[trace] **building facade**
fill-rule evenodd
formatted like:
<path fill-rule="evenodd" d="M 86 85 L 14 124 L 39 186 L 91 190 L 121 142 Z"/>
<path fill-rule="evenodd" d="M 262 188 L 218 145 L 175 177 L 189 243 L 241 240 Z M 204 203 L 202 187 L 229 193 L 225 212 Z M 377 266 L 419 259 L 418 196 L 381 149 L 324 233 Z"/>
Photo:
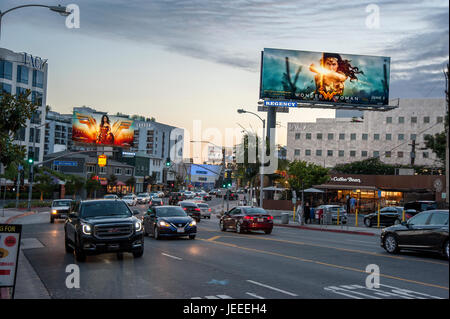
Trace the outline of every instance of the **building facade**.
<path fill-rule="evenodd" d="M 333 167 L 338 164 L 343 164 L 367 159 L 373 157 L 379 157 L 382 162 L 389 164 L 407 165 L 412 163 L 411 154 L 415 143 L 415 153 L 414 164 L 436 167 L 441 165 L 435 154 L 429 149 L 425 149 L 425 138 L 427 134 L 433 135 L 444 131 L 444 120 L 446 112 L 446 103 L 444 99 L 402 99 L 398 108 L 385 112 L 365 111 L 362 119 L 356 120 L 349 118 L 317 119 L 315 123 L 288 123 L 287 134 L 287 159 L 292 160 L 302 160 L 326 167 Z M 397 99 L 391 103 L 397 103 Z"/>
<path fill-rule="evenodd" d="M 31 91 L 30 98 L 38 107 L 31 119 L 26 121 L 26 127 L 16 132 L 13 143 L 26 147 L 26 158 L 33 157 L 36 162 L 43 160 L 44 152 L 44 141 L 45 133 L 44 131 L 46 112 L 47 74 L 48 68 L 47 60 L 25 53 L 17 53 L 7 49 L 0 48 L 0 91 L 4 91 L 14 95 L 24 94 L 27 89 Z"/>
<path fill-rule="evenodd" d="M 73 145 L 72 140 L 72 114 L 62 114 L 52 111 L 48 111 L 46 115 L 45 137 L 44 144 L 44 155 L 63 151 L 67 150 L 71 150 Z"/>

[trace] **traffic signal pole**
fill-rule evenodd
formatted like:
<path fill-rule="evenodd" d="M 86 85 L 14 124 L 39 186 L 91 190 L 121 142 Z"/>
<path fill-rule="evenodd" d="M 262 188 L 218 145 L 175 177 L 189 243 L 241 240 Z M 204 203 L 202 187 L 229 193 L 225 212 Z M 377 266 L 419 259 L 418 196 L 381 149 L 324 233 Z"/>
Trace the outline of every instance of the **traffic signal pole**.
<path fill-rule="evenodd" d="M 29 186 L 28 201 L 28 210 L 32 209 L 31 208 L 32 190 L 33 181 L 34 177 L 34 164 L 30 164 L 29 182 Z M 34 154 L 33 155 L 34 157 Z"/>

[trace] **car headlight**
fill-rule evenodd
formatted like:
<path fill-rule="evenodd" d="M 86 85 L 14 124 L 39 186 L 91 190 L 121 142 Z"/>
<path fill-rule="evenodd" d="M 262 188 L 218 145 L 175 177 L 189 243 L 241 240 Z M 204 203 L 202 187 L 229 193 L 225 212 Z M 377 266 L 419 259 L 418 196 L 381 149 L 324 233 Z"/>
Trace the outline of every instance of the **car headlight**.
<path fill-rule="evenodd" d="M 57 214 L 57 210 L 53 209 L 55 210 L 52 210 L 52 214 Z"/>
<path fill-rule="evenodd" d="M 82 232 L 87 235 L 91 235 L 92 233 L 92 229 L 90 225 L 86 224 L 82 224 Z"/>
<path fill-rule="evenodd" d="M 194 220 L 192 220 L 189 225 L 190 226 L 196 226 L 196 221 Z"/>
<path fill-rule="evenodd" d="M 160 226 L 165 227 L 170 227 L 170 224 L 164 221 L 160 221 L 159 224 Z"/>
<path fill-rule="evenodd" d="M 136 232 L 138 232 L 142 230 L 142 223 L 141 221 L 137 221 L 136 223 L 135 221 L 135 228 Z"/>

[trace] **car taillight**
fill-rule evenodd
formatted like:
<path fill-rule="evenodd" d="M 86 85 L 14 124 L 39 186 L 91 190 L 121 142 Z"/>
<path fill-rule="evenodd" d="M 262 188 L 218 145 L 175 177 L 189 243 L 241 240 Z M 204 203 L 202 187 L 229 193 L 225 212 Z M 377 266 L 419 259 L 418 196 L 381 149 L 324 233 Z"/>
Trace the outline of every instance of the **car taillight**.
<path fill-rule="evenodd" d="M 207 210 L 210 212 L 213 210 L 210 208 Z"/>
<path fill-rule="evenodd" d="M 244 216 L 243 219 L 247 220 L 251 220 L 254 218 L 250 216 Z"/>
<path fill-rule="evenodd" d="M 273 216 L 267 216 L 267 220 L 273 220 Z"/>
<path fill-rule="evenodd" d="M 184 208 L 182 209 L 186 211 L 188 209 L 186 207 L 182 207 Z"/>
<path fill-rule="evenodd" d="M 195 208 L 196 213 L 197 212 L 200 212 L 201 211 L 200 208 Z"/>

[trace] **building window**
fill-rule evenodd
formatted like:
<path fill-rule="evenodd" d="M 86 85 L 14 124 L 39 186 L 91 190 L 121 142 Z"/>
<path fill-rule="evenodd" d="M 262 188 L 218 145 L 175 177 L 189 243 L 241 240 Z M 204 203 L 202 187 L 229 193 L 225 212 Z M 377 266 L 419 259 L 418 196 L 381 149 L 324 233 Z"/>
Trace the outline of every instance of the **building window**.
<path fill-rule="evenodd" d="M 429 158 L 429 153 L 427 152 L 423 152 L 423 158 Z"/>
<path fill-rule="evenodd" d="M 404 122 L 404 117 L 400 117 L 399 116 L 398 121 L 399 124 L 403 124 Z"/>
<path fill-rule="evenodd" d="M 403 152 L 399 151 L 397 154 L 398 158 L 403 158 L 404 154 Z"/>
<path fill-rule="evenodd" d="M 307 149 L 306 151 L 305 149 L 305 156 L 311 156 L 311 150 Z"/>
<path fill-rule="evenodd" d="M 132 175 L 132 169 L 128 168 L 126 168 L 125 171 L 125 175 L 130 176 Z"/>
<path fill-rule="evenodd" d="M 39 161 L 39 155 L 40 151 L 39 147 L 37 147 L 29 146 L 28 151 L 28 158 L 33 158 L 35 162 L 38 161 Z M 34 152 L 34 157 L 33 155 Z"/>
<path fill-rule="evenodd" d="M 361 151 L 361 157 L 367 157 L 368 156 L 368 152 L 366 151 Z"/>
<path fill-rule="evenodd" d="M 8 61 L 0 60 L 0 78 L 9 79 L 7 80 L 12 80 L 12 63 Z"/>
<path fill-rule="evenodd" d="M 351 140 L 356 140 L 356 133 L 351 133 Z"/>
<path fill-rule="evenodd" d="M 411 134 L 410 137 L 411 140 L 416 140 L 417 137 L 416 134 Z"/>
<path fill-rule="evenodd" d="M 373 151 L 373 157 L 377 158 L 378 156 L 379 158 L 379 151 Z"/>
<path fill-rule="evenodd" d="M 392 140 L 392 135 L 390 134 L 386 134 L 386 140 L 388 141 Z"/>
<path fill-rule="evenodd" d="M 340 157 L 344 157 L 344 150 L 339 150 L 338 153 L 339 158 Z"/>
<path fill-rule="evenodd" d="M 4 83 L 0 83 L 0 93 L 7 92 L 5 93 L 9 93 L 11 94 L 12 89 L 11 85 Z"/>
<path fill-rule="evenodd" d="M 386 121 L 387 124 L 391 124 L 392 122 L 392 117 L 388 117 L 387 116 Z"/>
<path fill-rule="evenodd" d="M 44 77 L 44 73 L 41 71 L 37 70 L 33 70 L 33 78 L 32 85 L 35 87 L 43 88 Z"/>
<path fill-rule="evenodd" d="M 94 173 L 95 171 L 95 167 L 91 165 L 88 165 L 87 168 L 87 172 L 90 173 Z"/>
<path fill-rule="evenodd" d="M 356 151 L 350 151 L 350 157 L 355 157 L 356 155 Z"/>
<path fill-rule="evenodd" d="M 391 156 L 391 151 L 387 151 L 386 150 L 385 155 L 386 158 L 390 158 Z"/>
<path fill-rule="evenodd" d="M 26 93 L 26 88 L 21 87 L 17 86 L 16 87 L 16 94 L 17 96 L 21 95 L 25 95 Z"/>
<path fill-rule="evenodd" d="M 424 123 L 426 124 L 430 123 L 430 118 L 431 117 L 427 116 L 425 117 L 424 118 Z"/>
<path fill-rule="evenodd" d="M 438 118 L 437 116 L 437 123 L 442 123 L 443 121 L 443 117 L 439 116 Z"/>
<path fill-rule="evenodd" d="M 42 95 L 43 97 L 42 93 L 36 91 L 32 91 L 31 99 L 33 104 L 34 104 L 38 106 L 42 106 L 43 102 Z"/>
<path fill-rule="evenodd" d="M 99 172 L 99 174 L 106 174 L 107 173 L 105 165 L 104 167 L 100 167 Z"/>
<path fill-rule="evenodd" d="M 374 140 L 380 140 L 380 134 L 374 134 Z"/>
<path fill-rule="evenodd" d="M 17 82 L 20 83 L 28 84 L 28 72 L 29 72 L 28 68 L 22 65 L 18 65 L 17 68 Z"/>
<path fill-rule="evenodd" d="M 339 140 L 345 140 L 345 133 L 340 133 L 339 136 Z"/>
<path fill-rule="evenodd" d="M 295 133 L 295 140 L 299 140 L 300 138 L 300 133 Z"/>
<path fill-rule="evenodd" d="M 333 140 L 334 138 L 334 134 L 332 133 L 328 133 L 328 140 Z"/>
<path fill-rule="evenodd" d="M 333 150 L 327 150 L 327 155 L 328 157 L 332 157 L 333 155 Z"/>
<path fill-rule="evenodd" d="M 316 150 L 316 156 L 322 156 L 322 150 Z"/>
<path fill-rule="evenodd" d="M 317 138 L 318 140 L 322 140 L 322 133 L 317 133 Z"/>
<path fill-rule="evenodd" d="M 411 123 L 417 123 L 417 117 L 411 117 Z"/>
<path fill-rule="evenodd" d="M 295 149 L 294 152 L 295 157 L 296 156 L 300 156 L 300 149 Z"/>
<path fill-rule="evenodd" d="M 26 129 L 23 127 L 21 128 L 16 132 L 14 136 L 14 140 L 25 141 L 25 137 Z"/>
<path fill-rule="evenodd" d="M 362 140 L 368 140 L 368 134 L 364 133 L 362 135 Z"/>
<path fill-rule="evenodd" d="M 36 129 L 36 138 L 34 141 L 34 128 L 30 128 L 29 141 L 31 143 L 35 142 L 36 143 L 40 143 L 40 129 Z"/>
<path fill-rule="evenodd" d="M 400 141 L 404 140 L 404 134 L 398 134 L 398 140 Z"/>
<path fill-rule="evenodd" d="M 307 140 L 311 140 L 311 133 L 306 133 L 306 138 Z"/>

